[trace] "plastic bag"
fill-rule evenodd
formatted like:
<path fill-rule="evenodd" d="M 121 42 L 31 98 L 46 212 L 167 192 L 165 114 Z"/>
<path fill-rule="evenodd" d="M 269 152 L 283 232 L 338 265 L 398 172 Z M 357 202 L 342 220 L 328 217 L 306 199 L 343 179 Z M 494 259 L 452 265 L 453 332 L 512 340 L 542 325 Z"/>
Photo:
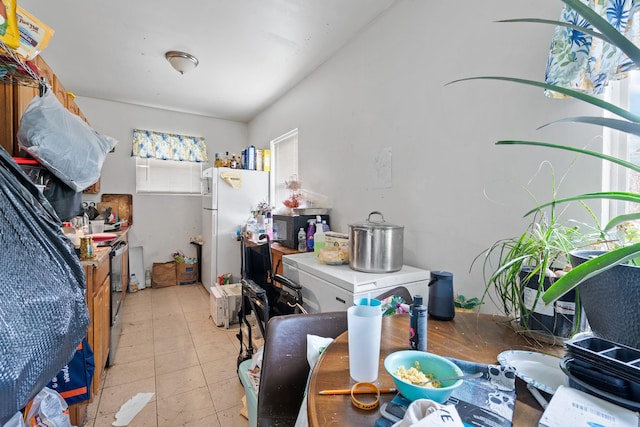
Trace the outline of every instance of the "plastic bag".
<path fill-rule="evenodd" d="M 42 97 L 34 97 L 23 114 L 17 136 L 20 147 L 36 159 L 50 171 L 77 192 L 84 190 L 96 182 L 99 178 L 102 166 L 108 152 L 116 146 L 117 141 L 109 136 L 100 135 L 88 125 L 78 116 L 70 112 L 62 105 L 51 91 L 47 91 Z"/>
<path fill-rule="evenodd" d="M 19 30 L 18 27 L 16 9 L 16 0 L 0 0 L 0 39 L 8 48 L 15 49 L 20 46 Z"/>
<path fill-rule="evenodd" d="M 86 335 L 89 322 L 89 318 L 85 295 L 85 278 L 83 269 L 72 243 L 63 234 L 60 221 L 49 202 L 22 171 L 5 150 L 0 150 L 0 246 L 4 249 L 0 264 L 0 349 L 0 424 L 7 421 L 30 401 L 71 359 L 78 345 Z"/>
<path fill-rule="evenodd" d="M 307 334 L 307 358 L 310 368 L 303 400 L 296 420 L 295 427 L 308 427 L 307 404 L 307 396 L 308 384 L 313 370 L 320 356 L 326 348 L 334 339 L 332 338 L 316 336 L 316 335 Z"/>
<path fill-rule="evenodd" d="M 47 46 L 53 34 L 53 30 L 27 11 L 18 6 L 16 11 L 20 23 L 19 28 L 19 45 L 15 51 L 26 60 L 32 60 Z"/>
<path fill-rule="evenodd" d="M 2 427 L 26 427 L 26 424 L 24 423 L 23 416 L 22 412 L 18 411 L 4 424 L 3 423 Z"/>
<path fill-rule="evenodd" d="M 68 412 L 68 406 L 64 399 L 55 391 L 45 387 L 35 397 L 27 413 L 27 424 L 34 426 L 61 427 L 72 427 Z"/>

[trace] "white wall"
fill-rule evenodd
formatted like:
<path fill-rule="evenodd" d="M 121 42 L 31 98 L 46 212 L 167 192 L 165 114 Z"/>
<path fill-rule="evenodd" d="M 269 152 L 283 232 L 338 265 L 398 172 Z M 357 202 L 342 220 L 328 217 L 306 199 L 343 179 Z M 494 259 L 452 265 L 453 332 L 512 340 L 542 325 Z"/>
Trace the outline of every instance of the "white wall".
<path fill-rule="evenodd" d="M 247 145 L 247 126 L 241 123 L 133 105 L 82 97 L 78 97 L 76 101 L 94 128 L 99 132 L 116 138 L 119 142 L 114 153 L 108 155 L 102 170 L 101 181 L 101 195 L 83 195 L 83 201 L 99 201 L 102 193 L 133 194 L 133 224 L 129 235 L 131 246 L 142 246 L 145 268 L 151 268 L 152 262 L 163 262 L 171 260 L 171 253 L 181 249 L 187 256 L 196 257 L 196 249 L 190 242 L 190 237 L 201 234 L 201 200 L 199 196 L 161 195 L 135 194 L 135 160 L 131 155 L 132 132 L 135 128 L 205 137 L 211 164 L 215 152 L 238 152 Z"/>
<path fill-rule="evenodd" d="M 330 200 L 332 229 L 347 232 L 349 223 L 363 221 L 371 210 L 383 211 L 386 221 L 405 226 L 404 262 L 409 265 L 453 272 L 455 289 L 469 297 L 482 295 L 484 284 L 479 264 L 469 271 L 474 258 L 496 240 L 523 233 L 523 214 L 536 205 L 523 189 L 545 158 L 553 161 L 557 176 L 565 173 L 573 156 L 543 149 L 493 146 L 498 139 L 534 139 L 561 142 L 570 137 L 573 145 L 598 144 L 597 129 L 559 124 L 537 132 L 537 126 L 557 118 L 582 114 L 586 108 L 574 101 L 545 99 L 540 90 L 504 82 L 476 81 L 445 85 L 454 79 L 483 75 L 506 75 L 542 80 L 553 27 L 543 25 L 494 23 L 500 19 L 528 17 L 558 18 L 562 4 L 553 0 L 468 2 L 403 0 L 289 93 L 249 123 L 249 141 L 257 147 L 294 128 L 299 128 L 300 176 L 304 188 L 327 195 Z M 600 188 L 600 164 L 581 158 L 558 190 L 561 195 Z M 392 154 L 392 184 L 389 189 L 372 187 L 375 156 L 390 147 Z M 528 186 L 542 202 L 551 197 L 550 175 L 546 169 Z M 491 303 L 482 310 L 493 311 Z"/>

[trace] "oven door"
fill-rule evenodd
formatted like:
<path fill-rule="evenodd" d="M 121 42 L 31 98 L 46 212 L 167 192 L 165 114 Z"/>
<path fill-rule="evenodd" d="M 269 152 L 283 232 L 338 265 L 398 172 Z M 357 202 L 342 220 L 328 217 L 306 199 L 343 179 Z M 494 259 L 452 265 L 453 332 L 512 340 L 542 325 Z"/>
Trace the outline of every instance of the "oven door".
<path fill-rule="evenodd" d="M 128 283 L 128 280 L 123 280 L 123 256 L 127 253 L 128 247 L 126 241 L 118 241 L 112 247 L 110 254 L 110 303 L 111 319 L 110 347 L 109 356 L 107 362 L 107 366 L 111 366 L 113 362 L 119 339 L 122 327 L 122 323 L 119 317 L 122 300 L 122 294 L 127 291 L 123 287 L 123 283 Z"/>

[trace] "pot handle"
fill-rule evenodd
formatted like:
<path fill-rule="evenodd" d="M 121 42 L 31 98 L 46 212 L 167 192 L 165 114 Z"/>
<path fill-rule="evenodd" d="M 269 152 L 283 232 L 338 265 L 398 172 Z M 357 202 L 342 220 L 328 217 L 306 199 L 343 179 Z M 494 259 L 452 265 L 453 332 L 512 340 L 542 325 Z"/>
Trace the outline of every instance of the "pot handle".
<path fill-rule="evenodd" d="M 382 223 L 385 222 L 384 218 L 382 213 L 378 211 L 372 211 L 369 215 L 367 219 L 368 222 L 373 222 L 375 221 L 371 221 L 371 216 L 374 215 L 378 215 L 381 217 L 381 221 L 378 221 L 378 223 Z"/>

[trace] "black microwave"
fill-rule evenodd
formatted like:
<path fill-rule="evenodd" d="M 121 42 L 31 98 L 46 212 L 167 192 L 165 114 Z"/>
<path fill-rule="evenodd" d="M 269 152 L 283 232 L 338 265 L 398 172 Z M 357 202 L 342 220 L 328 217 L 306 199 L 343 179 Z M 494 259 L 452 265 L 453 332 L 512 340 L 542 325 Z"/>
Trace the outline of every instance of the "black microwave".
<path fill-rule="evenodd" d="M 273 215 L 273 240 L 289 248 L 298 250 L 298 233 L 301 227 L 306 231 L 307 231 L 309 220 L 315 220 L 317 215 L 299 215 L 295 216 L 283 215 Z M 326 220 L 327 225 L 330 227 L 329 215 L 320 215 L 322 220 Z"/>

